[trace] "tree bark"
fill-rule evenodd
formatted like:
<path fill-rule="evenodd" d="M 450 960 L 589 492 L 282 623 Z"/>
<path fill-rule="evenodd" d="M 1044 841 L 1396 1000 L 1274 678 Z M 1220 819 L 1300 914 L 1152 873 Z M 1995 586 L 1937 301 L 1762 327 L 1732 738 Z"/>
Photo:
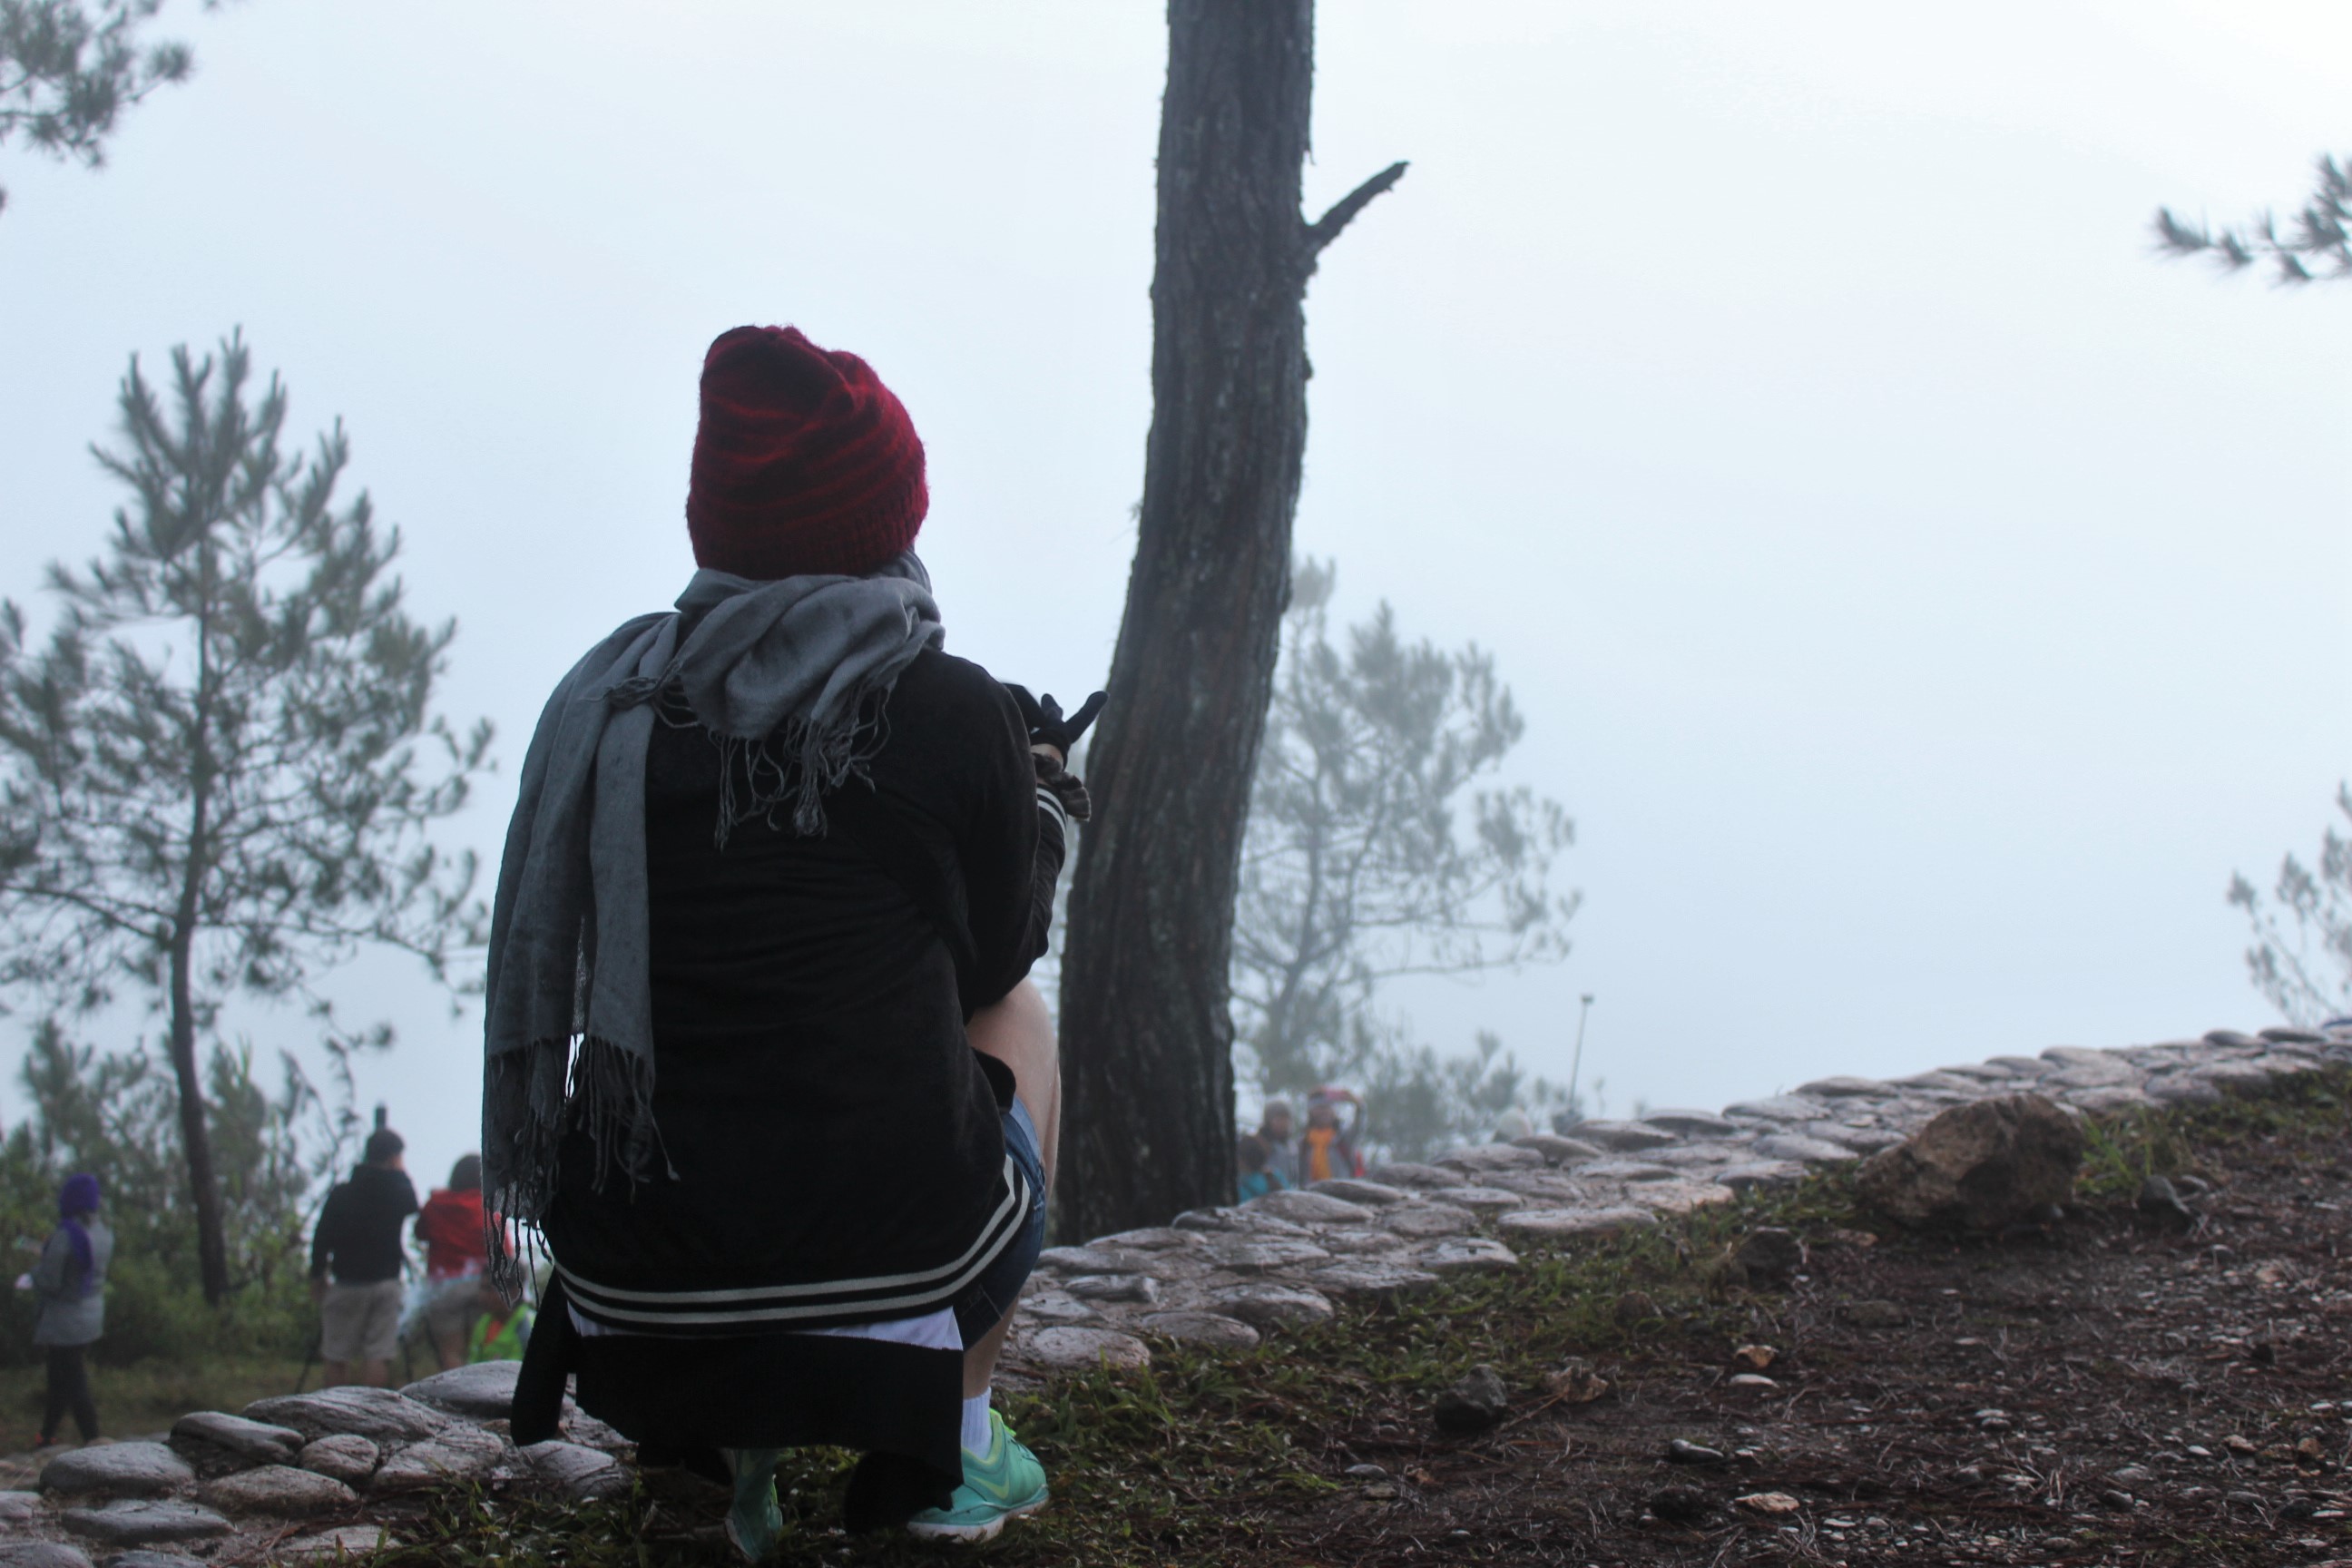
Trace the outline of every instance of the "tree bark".
<path fill-rule="evenodd" d="M 1098 816 L 1084 835 L 1071 900 L 1061 1016 L 1068 1114 L 1059 1203 L 1065 1226 L 1082 1236 L 1163 1222 L 1183 1208 L 1232 1199 L 1234 1098 L 1229 963 L 1240 848 L 1288 595 L 1294 516 L 1306 439 L 1304 291 L 1319 253 L 1361 207 L 1402 177 L 1402 163 L 1372 178 L 1311 226 L 1299 212 L 1312 80 L 1313 0 L 1171 0 L 1169 69 L 1159 151 L 1151 420 L 1137 549 L 1102 721 L 1087 763 Z"/>
<path fill-rule="evenodd" d="M 228 1294 L 224 1215 L 211 1147 L 198 1054 L 190 969 L 193 959 L 194 877 L 191 876 L 182 920 L 176 924 L 169 952 L 169 1048 L 177 1090 L 179 1117 L 197 1234 L 200 1279 L 206 1303 L 217 1306 Z"/>
<path fill-rule="evenodd" d="M 196 626 L 197 679 L 189 745 L 189 828 L 179 897 L 168 950 L 169 1048 L 176 1083 L 180 1121 L 196 1229 L 201 1285 L 207 1305 L 219 1306 L 229 1290 L 222 1198 L 213 1159 L 198 1054 L 192 971 L 194 940 L 203 910 L 203 888 L 210 865 L 211 790 L 216 770 L 211 752 L 215 669 L 210 645 L 210 627 L 217 580 L 212 544 L 207 537 L 199 560 L 201 603 Z"/>

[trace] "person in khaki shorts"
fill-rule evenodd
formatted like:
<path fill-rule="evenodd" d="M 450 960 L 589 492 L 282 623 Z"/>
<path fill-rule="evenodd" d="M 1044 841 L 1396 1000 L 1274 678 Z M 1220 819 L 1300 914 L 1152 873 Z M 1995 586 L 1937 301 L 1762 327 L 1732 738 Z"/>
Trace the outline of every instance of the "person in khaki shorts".
<path fill-rule="evenodd" d="M 419 1209 L 414 1188 L 403 1167 L 404 1142 L 396 1132 L 380 1124 L 365 1142 L 363 1163 L 330 1193 L 314 1234 L 310 1272 L 312 1292 L 320 1308 L 320 1355 L 327 1387 L 354 1382 L 381 1387 L 388 1382 L 391 1358 L 396 1346 L 404 1297 L 402 1226 Z"/>

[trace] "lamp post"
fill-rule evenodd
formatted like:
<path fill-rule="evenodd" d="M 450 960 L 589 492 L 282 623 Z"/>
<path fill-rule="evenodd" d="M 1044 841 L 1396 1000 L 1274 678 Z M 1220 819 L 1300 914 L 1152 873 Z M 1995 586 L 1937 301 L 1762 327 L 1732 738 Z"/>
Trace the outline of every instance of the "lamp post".
<path fill-rule="evenodd" d="M 1576 1089 L 1580 1068 L 1580 1060 L 1589 1011 L 1594 1001 L 1593 994 L 1583 994 L 1580 998 L 1579 1027 L 1572 1056 L 1570 1082 L 1568 1088 L 1568 1098 L 1570 1110 L 1577 1110 Z"/>

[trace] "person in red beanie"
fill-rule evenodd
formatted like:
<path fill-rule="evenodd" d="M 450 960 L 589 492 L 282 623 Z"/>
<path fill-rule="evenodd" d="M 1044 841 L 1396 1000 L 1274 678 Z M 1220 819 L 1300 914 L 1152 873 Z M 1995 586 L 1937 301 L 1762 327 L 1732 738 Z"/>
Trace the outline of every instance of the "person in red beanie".
<path fill-rule="evenodd" d="M 580 1405 L 638 1443 L 642 1461 L 686 1463 L 733 1487 L 728 1533 L 755 1561 L 782 1530 L 772 1475 L 782 1447 L 824 1443 L 863 1451 L 845 1499 L 849 1525 L 981 1541 L 1047 1500 L 1044 1470 L 990 1406 L 989 1387 L 1014 1302 L 1041 1247 L 1059 1121 L 1059 1074 L 1050 1018 L 1027 971 L 1045 948 L 1070 822 L 1088 814 L 1084 786 L 1062 764 L 1101 699 L 1071 716 L 944 652 L 939 609 L 912 546 L 929 507 L 921 444 L 902 405 L 864 361 L 776 326 L 723 332 L 707 353 L 686 516 L 698 570 L 672 612 L 629 621 L 584 657 L 549 700 L 526 762 L 499 880 L 488 962 L 484 1144 L 488 1205 L 543 1242 L 554 1264 L 514 1397 L 517 1442 L 552 1437 L 567 1376 Z M 492 1276 L 512 1291 L 522 1260 L 497 1248 Z"/>

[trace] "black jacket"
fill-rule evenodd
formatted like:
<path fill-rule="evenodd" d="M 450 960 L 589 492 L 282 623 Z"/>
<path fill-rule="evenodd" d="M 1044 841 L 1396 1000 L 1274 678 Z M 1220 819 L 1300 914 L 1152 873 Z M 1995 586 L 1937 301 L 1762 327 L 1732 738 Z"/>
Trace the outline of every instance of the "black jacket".
<path fill-rule="evenodd" d="M 965 912 L 974 956 L 972 994 L 961 994 L 946 943 L 903 884 L 837 826 L 815 839 L 761 820 L 739 823 L 723 848 L 714 842 L 721 751 L 706 730 L 656 724 L 646 760 L 647 858 L 656 1117 L 667 1173 L 635 1187 L 603 1165 L 584 1128 L 566 1138 L 546 1235 L 574 1305 L 588 1318 L 643 1332 L 741 1333 L 908 1315 L 946 1305 L 1013 1216 L 999 1113 L 1011 1102 L 1011 1075 L 969 1048 L 964 1017 L 1011 991 L 1045 948 L 1062 852 L 1058 809 L 1043 813 L 1024 731 L 1010 698 L 980 667 L 934 651 L 921 654 L 898 680 L 886 709 L 887 738 L 869 765 L 873 785 L 893 819 L 930 854 Z"/>
<path fill-rule="evenodd" d="M 780 1447 L 819 1443 L 915 1455 L 949 1478 L 957 1476 L 961 1353 L 791 1331 L 924 1312 L 948 1304 L 1019 1232 L 1029 1197 L 1003 1151 L 1001 1115 L 1013 1094 L 1009 1071 L 969 1047 L 966 1017 L 1008 994 L 1045 949 L 1066 841 L 1062 808 L 1040 792 L 1018 710 L 980 667 L 934 651 L 922 653 L 896 683 L 869 776 L 890 821 L 930 857 L 968 929 L 972 962 L 961 985 L 948 944 L 915 894 L 837 822 L 817 839 L 760 820 L 738 824 L 723 848 L 714 842 L 722 753 L 708 731 L 657 722 L 646 765 L 656 1121 L 667 1173 L 632 1188 L 576 1126 L 562 1142 L 557 1190 L 544 1229 L 558 1271 L 527 1357 L 514 1426 L 519 1442 L 551 1435 L 565 1374 L 576 1371 L 578 1403 L 643 1444 Z M 619 1333 L 573 1336 L 569 1310 Z"/>
<path fill-rule="evenodd" d="M 400 1278 L 404 1255 L 400 1231 L 404 1222 L 419 1209 L 412 1182 L 403 1171 L 366 1164 L 357 1167 L 349 1180 L 332 1188 L 325 1203 L 314 1233 L 310 1270 L 312 1277 L 325 1277 L 331 1268 L 335 1283 L 354 1285 L 381 1283 Z"/>

